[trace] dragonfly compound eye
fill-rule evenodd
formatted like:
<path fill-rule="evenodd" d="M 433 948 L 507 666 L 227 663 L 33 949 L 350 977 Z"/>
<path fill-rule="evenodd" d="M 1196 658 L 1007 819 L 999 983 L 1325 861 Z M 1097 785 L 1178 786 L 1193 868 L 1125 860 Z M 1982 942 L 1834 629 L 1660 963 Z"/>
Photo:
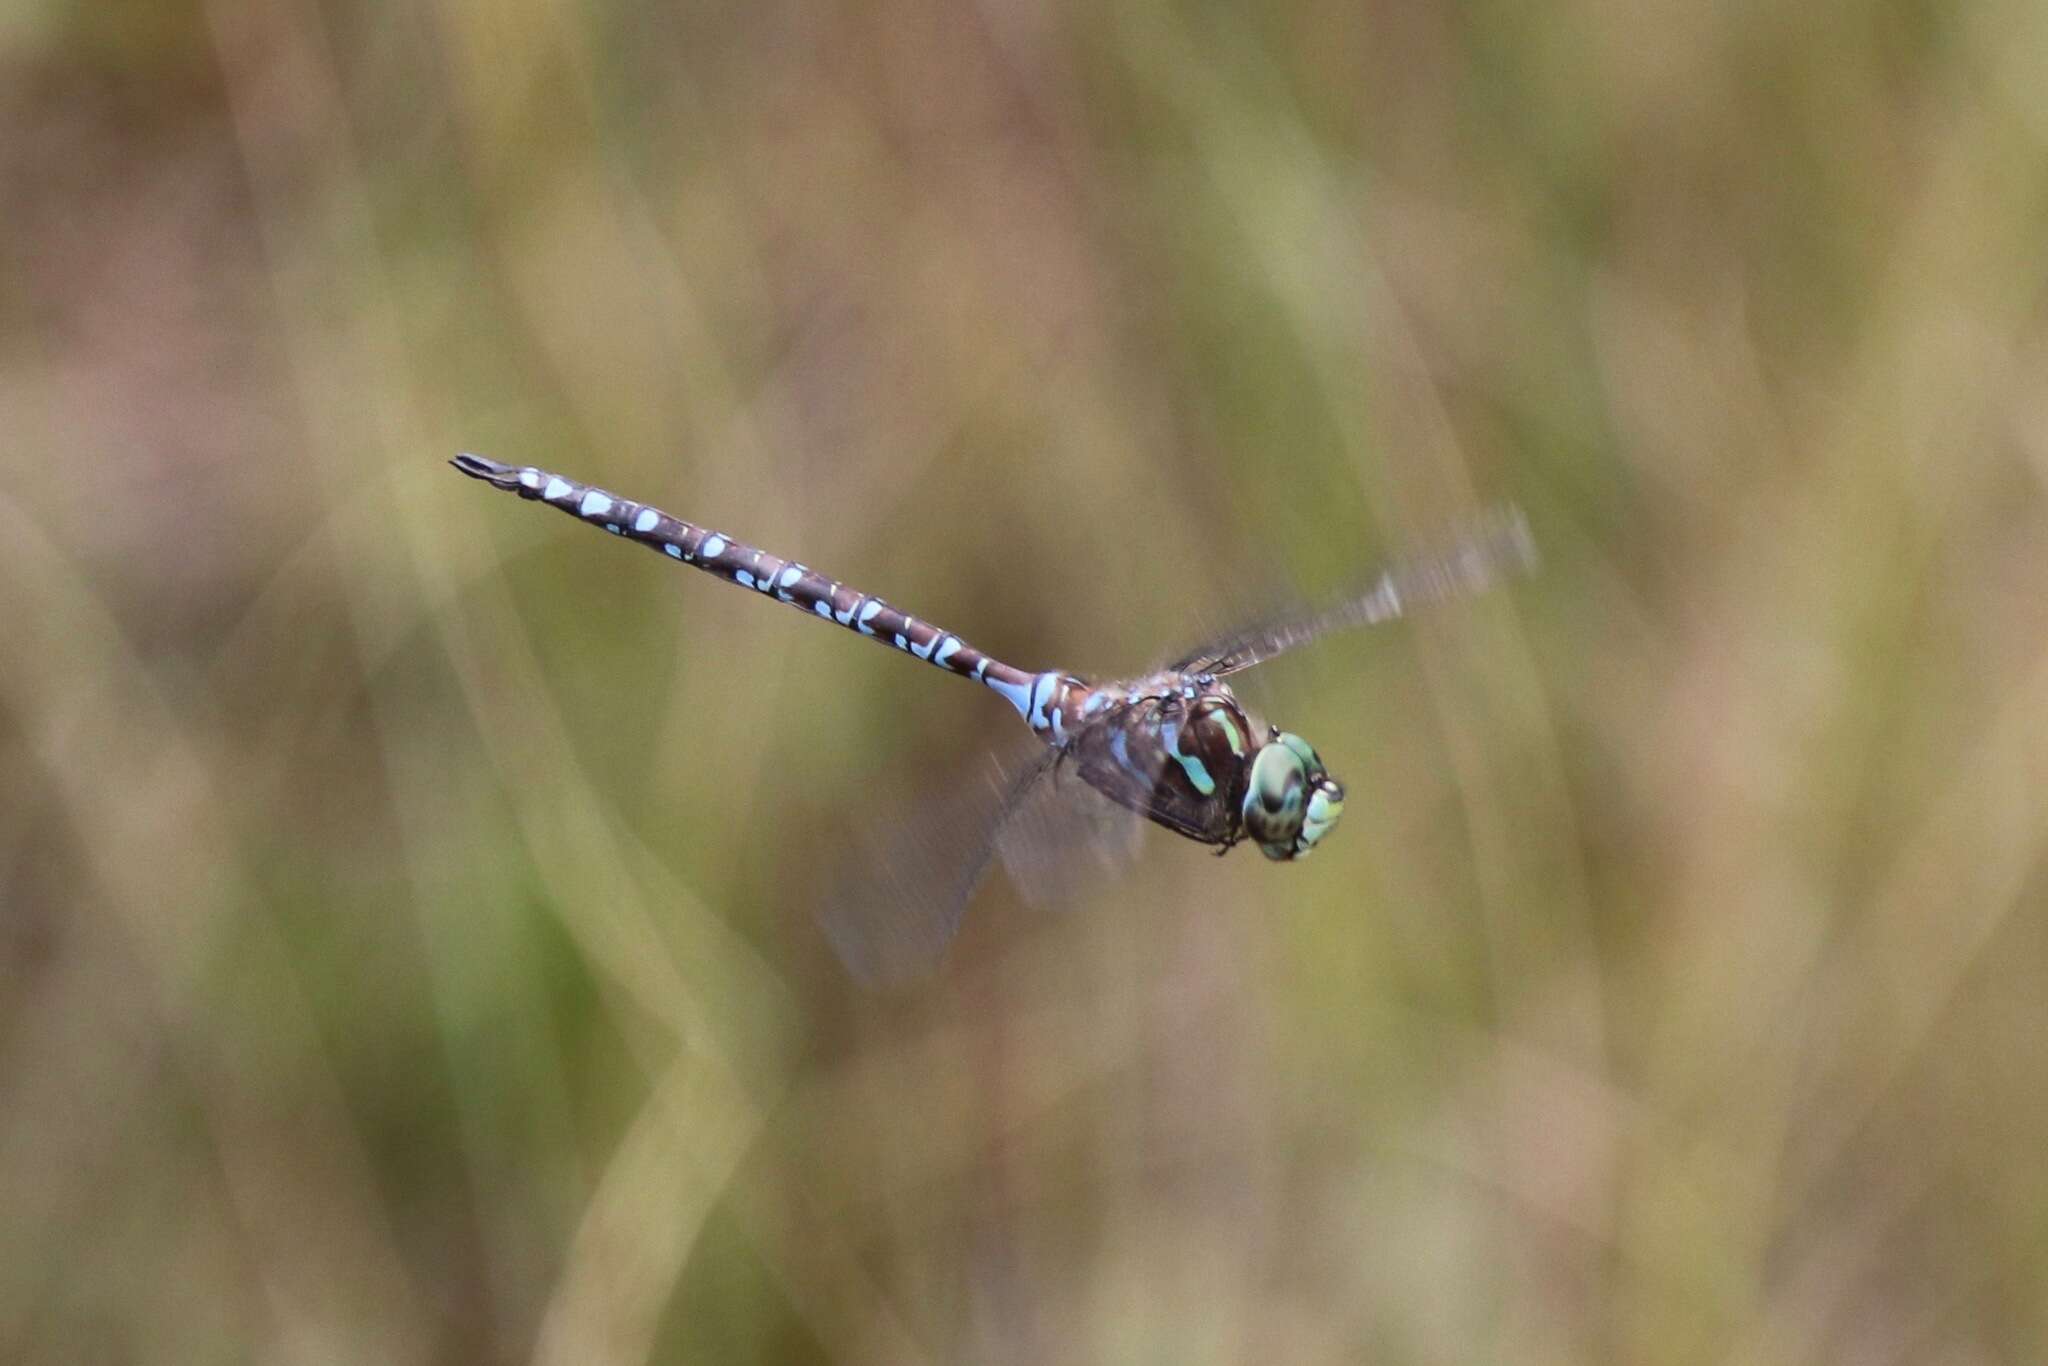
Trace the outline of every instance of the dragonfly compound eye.
<path fill-rule="evenodd" d="M 1282 732 L 1254 756 L 1242 812 L 1245 832 L 1269 859 L 1283 861 L 1303 857 L 1334 827 L 1343 807 L 1343 787 L 1330 778 L 1315 751 L 1297 736 Z"/>

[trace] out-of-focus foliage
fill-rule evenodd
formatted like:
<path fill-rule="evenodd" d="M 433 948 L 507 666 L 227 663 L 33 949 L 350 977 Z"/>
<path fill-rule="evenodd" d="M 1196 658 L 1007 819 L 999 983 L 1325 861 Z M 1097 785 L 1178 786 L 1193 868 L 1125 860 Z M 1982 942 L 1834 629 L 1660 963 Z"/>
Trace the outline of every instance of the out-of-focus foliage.
<path fill-rule="evenodd" d="M 2048 1360 L 2048 932 L 2041 861 L 2048 829 L 2048 7 L 2005 0 L 1605 6 L 816 4 L 30 4 L 0 15 L 0 1351 L 7 1362 L 2011 1362 Z M 989 696 L 459 479 L 442 462 L 459 448 L 554 466 L 825 566 L 1026 665 L 1125 672 L 1283 592 L 1329 593 L 1484 501 L 1520 501 L 1548 556 L 1537 580 L 1393 629 L 1323 643 L 1247 676 L 1251 700 L 1313 741 L 1351 788 L 1345 826 L 1298 868 L 1149 836 L 1137 869 L 1049 916 L 992 881 L 937 980 L 881 1000 L 850 990 L 809 920 L 856 837 L 942 796 L 1015 721 Z"/>

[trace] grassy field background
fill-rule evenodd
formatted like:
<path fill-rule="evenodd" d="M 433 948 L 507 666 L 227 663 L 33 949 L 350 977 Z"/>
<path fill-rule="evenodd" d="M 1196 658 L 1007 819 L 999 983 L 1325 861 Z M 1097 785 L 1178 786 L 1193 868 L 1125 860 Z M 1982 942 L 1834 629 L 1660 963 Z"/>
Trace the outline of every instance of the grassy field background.
<path fill-rule="evenodd" d="M 7 1362 L 738 1362 L 2015 1363 L 2048 1360 L 2048 517 L 2048 8 L 2013 0 L 1501 5 L 558 4 L 14 3 L 0 9 L 0 1351 Z M 1547 556 L 1540 576 L 1482 600 L 1287 656 L 1244 680 L 1249 700 L 1316 744 L 1351 791 L 1344 826 L 1298 868 L 1149 835 L 1136 866 L 1047 915 L 992 879 L 940 976 L 893 997 L 852 990 L 810 920 L 856 842 L 927 814 L 1016 723 L 990 696 L 456 477 L 459 449 L 551 466 L 821 566 L 1026 666 L 1124 673 L 1278 595 L 1334 593 L 1486 502 L 1520 502 Z"/>

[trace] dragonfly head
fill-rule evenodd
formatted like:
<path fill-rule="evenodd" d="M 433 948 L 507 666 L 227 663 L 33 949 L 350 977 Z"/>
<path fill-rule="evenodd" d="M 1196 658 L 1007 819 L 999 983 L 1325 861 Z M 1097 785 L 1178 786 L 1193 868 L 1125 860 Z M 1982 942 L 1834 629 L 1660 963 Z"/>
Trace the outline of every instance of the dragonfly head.
<path fill-rule="evenodd" d="M 1343 786 L 1333 779 L 1312 747 L 1298 736 L 1275 729 L 1253 757 L 1241 814 L 1246 833 L 1270 860 L 1285 861 L 1306 856 L 1335 825 L 1345 802 Z"/>

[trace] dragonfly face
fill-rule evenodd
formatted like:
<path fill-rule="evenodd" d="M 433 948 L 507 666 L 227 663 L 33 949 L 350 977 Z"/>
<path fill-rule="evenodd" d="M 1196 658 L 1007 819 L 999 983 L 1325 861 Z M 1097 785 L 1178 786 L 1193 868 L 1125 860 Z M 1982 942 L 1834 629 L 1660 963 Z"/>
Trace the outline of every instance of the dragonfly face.
<path fill-rule="evenodd" d="M 1253 757 L 1241 815 L 1246 835 L 1255 842 L 1269 860 L 1284 861 L 1305 857 L 1336 824 L 1344 805 L 1344 789 L 1330 775 L 1316 751 L 1301 737 L 1275 729 Z"/>

